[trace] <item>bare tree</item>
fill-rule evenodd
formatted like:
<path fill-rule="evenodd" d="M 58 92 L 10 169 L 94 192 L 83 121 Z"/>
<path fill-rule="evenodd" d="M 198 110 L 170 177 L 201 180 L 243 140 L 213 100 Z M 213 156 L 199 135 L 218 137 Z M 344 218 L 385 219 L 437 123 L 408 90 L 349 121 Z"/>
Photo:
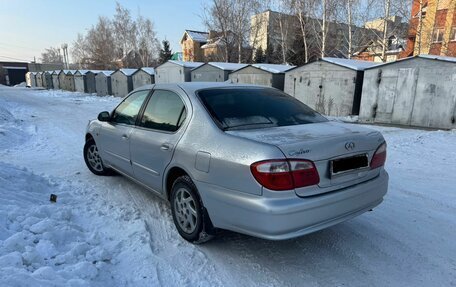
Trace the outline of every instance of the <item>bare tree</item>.
<path fill-rule="evenodd" d="M 388 49 L 388 21 L 390 17 L 391 5 L 391 0 L 384 0 L 384 20 L 385 18 L 383 30 L 382 45 L 382 52 L 381 57 L 383 62 L 386 62 L 386 53 Z"/>
<path fill-rule="evenodd" d="M 136 40 L 137 47 L 135 49 L 139 55 L 140 63 L 139 63 L 141 67 L 145 67 L 149 66 L 157 59 L 160 46 L 159 42 L 156 36 L 152 21 L 143 17 L 139 15 L 136 22 L 137 29 Z"/>
<path fill-rule="evenodd" d="M 231 22 L 233 19 L 232 5 L 231 0 L 213 0 L 209 6 L 204 6 L 202 18 L 205 25 L 209 30 L 213 30 L 221 34 L 220 41 L 222 44 L 224 52 L 224 56 L 223 61 L 228 62 L 230 61 L 230 56 L 232 48 L 231 38 L 230 36 Z"/>
<path fill-rule="evenodd" d="M 415 34 L 415 47 L 413 47 L 413 52 L 417 54 L 421 54 L 430 49 L 432 43 L 435 25 L 433 25 L 433 17 L 435 17 L 435 12 L 428 11 L 427 7 L 428 5 L 427 1 L 423 0 L 417 0 L 419 6 L 419 10 L 417 14 L 411 16 L 413 19 L 414 24 L 410 28 L 411 32 Z M 442 42 L 442 47 L 443 49 L 446 43 Z M 456 2 L 454 2 L 455 8 L 456 6 Z"/>
<path fill-rule="evenodd" d="M 388 59 L 388 51 L 391 49 L 396 49 L 405 44 L 400 42 L 402 38 L 405 39 L 407 35 L 411 3 L 411 0 L 368 0 L 370 11 L 365 11 L 365 14 L 370 17 L 364 21 L 369 21 L 368 34 L 372 42 L 378 44 L 379 57 L 381 61 L 386 62 Z"/>
<path fill-rule="evenodd" d="M 321 24 L 322 22 L 321 29 L 321 56 L 322 58 L 326 56 L 325 51 L 326 53 L 326 42 L 328 30 L 328 19 L 329 13 L 328 9 L 327 0 L 321 0 L 322 17 Z"/>
<path fill-rule="evenodd" d="M 131 52 L 135 49 L 137 43 L 136 42 L 137 27 L 135 22 L 131 16 L 131 12 L 127 9 L 123 7 L 117 2 L 116 5 L 116 14 L 114 15 L 113 24 L 115 39 L 117 54 L 122 60 L 125 66 L 129 66 L 128 57 Z"/>
<path fill-rule="evenodd" d="M 252 30 L 251 17 L 253 15 L 259 13 L 264 5 L 265 1 L 255 0 L 212 0 L 208 5 L 204 7 L 204 11 L 202 17 L 205 26 L 210 30 L 216 31 L 216 34 L 220 35 L 220 41 L 223 45 L 224 55 L 224 61 L 236 61 L 241 62 L 245 60 L 246 53 L 244 49 L 248 42 L 249 37 Z"/>
<path fill-rule="evenodd" d="M 44 63 L 63 63 L 62 57 L 59 48 L 51 47 L 50 48 L 46 48 L 44 52 L 41 55 L 41 61 Z"/>
<path fill-rule="evenodd" d="M 73 62 L 77 63 L 79 69 L 85 68 L 89 68 L 87 65 L 87 61 L 88 57 L 87 52 L 87 43 L 85 38 L 83 34 L 79 33 L 78 32 L 77 38 L 73 43 L 71 51 Z"/>
<path fill-rule="evenodd" d="M 338 47 L 335 48 L 339 53 L 347 58 L 351 59 L 355 53 L 363 44 L 367 44 L 369 37 L 368 29 L 362 27 L 367 19 L 367 15 L 370 9 L 369 1 L 357 0 L 344 0 L 336 6 L 336 20 L 339 31 L 340 42 Z"/>
<path fill-rule="evenodd" d="M 418 21 L 419 21 L 417 29 L 417 34 L 421 33 L 422 32 L 423 24 L 423 0 L 419 0 L 419 8 Z M 421 35 L 417 35 L 417 42 L 418 46 L 417 51 L 418 49 L 418 55 L 421 54 L 421 50 L 422 42 Z"/>
<path fill-rule="evenodd" d="M 280 63 L 284 63 L 284 64 L 288 62 L 288 56 L 291 52 L 292 48 L 291 40 L 294 39 L 293 34 L 296 32 L 294 23 L 296 19 L 291 15 L 294 14 L 293 0 L 274 0 L 273 3 L 274 10 L 277 10 L 276 17 L 273 17 L 273 30 L 278 30 L 279 37 L 269 39 L 274 41 L 273 45 L 280 53 Z"/>
<path fill-rule="evenodd" d="M 315 45 L 318 51 L 321 58 L 327 56 L 328 36 L 330 32 L 330 26 L 331 22 L 335 23 L 336 17 L 337 6 L 340 2 L 336 0 L 319 0 L 321 1 L 316 1 L 313 7 L 311 17 L 316 20 L 312 21 L 312 33 L 316 40 Z M 334 24 L 331 28 L 335 28 Z"/>
<path fill-rule="evenodd" d="M 72 51 L 73 60 L 78 63 L 79 68 L 100 68 L 131 67 L 140 68 L 138 67 L 150 66 L 156 63 L 158 58 L 158 53 L 160 49 L 153 23 L 150 19 L 144 17 L 139 14 L 136 19 L 132 18 L 130 11 L 117 3 L 116 13 L 112 22 L 109 18 L 103 17 L 99 17 L 98 23 L 89 30 L 86 35 L 79 34 L 73 44 Z"/>
<path fill-rule="evenodd" d="M 236 16 L 237 20 L 233 22 L 233 31 L 237 38 L 237 43 L 238 63 L 242 63 L 243 52 L 243 48 L 248 41 L 249 34 L 251 29 L 250 20 L 252 15 L 259 12 L 261 6 L 260 1 L 256 0 L 233 0 L 233 12 Z"/>
<path fill-rule="evenodd" d="M 116 58 L 115 53 L 115 42 L 113 30 L 111 21 L 105 17 L 99 17 L 97 25 L 92 27 L 88 32 L 86 38 L 86 45 L 87 57 L 85 61 L 90 68 L 101 69 L 111 69 L 115 67 Z"/>
<path fill-rule="evenodd" d="M 310 12 L 315 6 L 314 4 L 315 0 L 295 0 L 291 2 L 291 5 L 293 12 L 297 17 L 299 22 L 299 27 L 302 39 L 304 51 L 304 62 L 307 63 L 309 62 L 309 48 L 308 41 L 311 25 Z"/>
<path fill-rule="evenodd" d="M 353 52 L 353 33 L 352 29 L 353 21 L 353 0 L 346 0 L 347 19 L 348 29 L 348 49 L 347 58 L 351 59 Z"/>

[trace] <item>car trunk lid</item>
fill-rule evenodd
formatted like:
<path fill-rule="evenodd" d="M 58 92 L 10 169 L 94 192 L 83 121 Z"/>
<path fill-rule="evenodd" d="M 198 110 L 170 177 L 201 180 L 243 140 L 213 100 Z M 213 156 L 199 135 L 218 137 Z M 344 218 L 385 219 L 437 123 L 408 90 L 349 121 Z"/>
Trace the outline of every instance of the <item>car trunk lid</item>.
<path fill-rule="evenodd" d="M 318 188 L 314 186 L 295 189 L 298 196 L 310 196 L 335 190 L 366 181 L 378 175 L 378 170 L 369 170 L 369 163 L 375 151 L 384 140 L 380 133 L 354 124 L 348 124 L 336 122 L 323 122 L 318 123 L 251 130 L 226 131 L 227 133 L 252 140 L 277 146 L 287 158 L 310 160 L 314 162 L 319 173 L 320 181 Z"/>

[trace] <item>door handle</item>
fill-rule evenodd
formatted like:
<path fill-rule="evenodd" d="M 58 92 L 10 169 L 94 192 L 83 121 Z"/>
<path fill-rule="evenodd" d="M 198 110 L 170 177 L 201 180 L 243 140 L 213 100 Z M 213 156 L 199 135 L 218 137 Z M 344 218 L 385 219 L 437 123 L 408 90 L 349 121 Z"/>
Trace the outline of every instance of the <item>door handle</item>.
<path fill-rule="evenodd" d="M 165 144 L 162 144 L 160 148 L 162 149 L 160 150 L 168 150 L 172 148 L 172 145 L 167 143 L 163 143 Z"/>
<path fill-rule="evenodd" d="M 128 138 L 128 136 L 124 134 L 123 136 L 122 134 L 122 139 L 127 140 Z"/>

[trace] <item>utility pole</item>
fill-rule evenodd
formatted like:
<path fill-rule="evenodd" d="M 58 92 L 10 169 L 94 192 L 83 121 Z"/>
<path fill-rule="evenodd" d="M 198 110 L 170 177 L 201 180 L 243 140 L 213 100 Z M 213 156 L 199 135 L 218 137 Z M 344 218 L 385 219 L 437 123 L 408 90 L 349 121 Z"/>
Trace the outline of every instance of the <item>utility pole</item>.
<path fill-rule="evenodd" d="M 62 44 L 62 48 L 64 60 L 64 67 L 67 69 L 69 69 L 68 51 L 68 45 L 66 44 Z"/>
<path fill-rule="evenodd" d="M 61 49 L 59 48 L 57 49 L 58 51 L 59 60 L 63 63 L 64 62 L 62 58 L 61 51 Z"/>
<path fill-rule="evenodd" d="M 65 44 L 62 44 L 61 48 L 62 47 L 63 58 L 64 68 L 64 69 L 68 69 L 66 68 L 66 64 L 65 49 Z"/>

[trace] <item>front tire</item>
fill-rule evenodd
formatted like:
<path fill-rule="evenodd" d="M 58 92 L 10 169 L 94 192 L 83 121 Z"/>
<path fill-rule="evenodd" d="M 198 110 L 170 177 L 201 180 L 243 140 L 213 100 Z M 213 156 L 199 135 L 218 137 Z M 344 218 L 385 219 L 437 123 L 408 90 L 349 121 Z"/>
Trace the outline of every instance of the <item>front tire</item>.
<path fill-rule="evenodd" d="M 90 171 L 96 175 L 102 176 L 109 175 L 111 174 L 111 170 L 107 169 L 103 164 L 102 160 L 99 154 L 98 149 L 94 140 L 92 139 L 88 139 L 90 140 L 87 140 L 84 146 L 84 151 L 83 153 L 85 162 Z"/>
<path fill-rule="evenodd" d="M 185 175 L 177 178 L 172 187 L 171 199 L 171 209 L 174 223 L 180 235 L 189 242 L 197 244 L 205 242 L 212 239 L 213 229 L 212 224 L 200 198 L 197 191 L 196 187 L 189 176 Z"/>

